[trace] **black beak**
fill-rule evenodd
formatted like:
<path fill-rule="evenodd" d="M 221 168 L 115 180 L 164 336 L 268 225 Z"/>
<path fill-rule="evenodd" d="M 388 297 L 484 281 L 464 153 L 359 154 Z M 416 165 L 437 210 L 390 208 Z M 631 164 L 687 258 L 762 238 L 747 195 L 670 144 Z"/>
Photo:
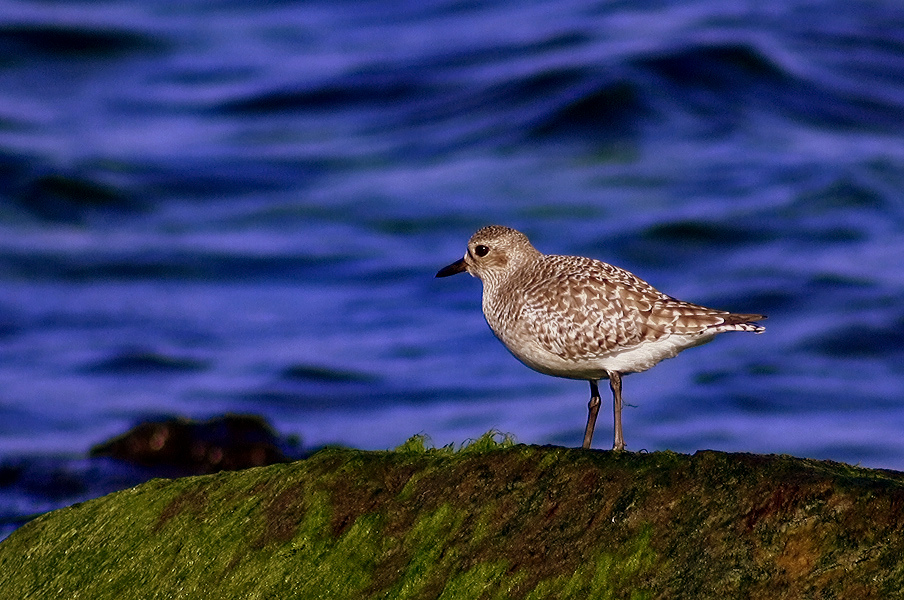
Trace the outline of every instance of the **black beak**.
<path fill-rule="evenodd" d="M 445 277 L 460 273 L 466 271 L 466 266 L 464 258 L 463 258 L 445 267 L 438 271 L 435 277 Z"/>

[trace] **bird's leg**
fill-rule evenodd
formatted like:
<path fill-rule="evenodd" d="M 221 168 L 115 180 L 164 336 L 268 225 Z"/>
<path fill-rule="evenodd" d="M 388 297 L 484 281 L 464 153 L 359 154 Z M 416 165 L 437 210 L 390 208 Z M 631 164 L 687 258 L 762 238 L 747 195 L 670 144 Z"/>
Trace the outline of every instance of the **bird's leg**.
<path fill-rule="evenodd" d="M 626 447 L 623 436 L 621 415 L 622 413 L 621 380 L 621 374 L 610 370 L 609 375 L 610 386 L 613 396 L 614 428 L 614 440 L 613 451 L 622 451 Z"/>
<path fill-rule="evenodd" d="M 583 444 L 583 448 L 588 449 L 591 447 L 592 438 L 601 401 L 596 380 L 590 380 L 591 398 L 588 404 L 588 417 Z"/>

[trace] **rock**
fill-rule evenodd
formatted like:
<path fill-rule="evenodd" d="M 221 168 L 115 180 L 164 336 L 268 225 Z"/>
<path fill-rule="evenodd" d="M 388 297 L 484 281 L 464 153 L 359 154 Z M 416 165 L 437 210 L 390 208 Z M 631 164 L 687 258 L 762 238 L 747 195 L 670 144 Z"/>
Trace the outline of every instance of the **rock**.
<path fill-rule="evenodd" d="M 42 516 L 19 529 L 0 545 L 0 590 L 9 598 L 265 598 L 697 598 L 900 598 L 904 582 L 904 473 L 858 468 L 839 463 L 794 458 L 702 451 L 690 456 L 668 452 L 624 453 L 495 443 L 487 436 L 462 450 L 427 449 L 417 437 L 391 453 L 327 448 L 304 460 L 243 471 L 171 480 L 158 480 Z"/>
<path fill-rule="evenodd" d="M 211 473 L 222 470 L 235 470 L 284 462 L 288 460 L 279 448 L 276 436 L 266 421 L 256 416 L 231 414 L 204 421 L 174 418 L 161 421 L 141 423 L 122 435 L 92 448 L 90 456 L 105 456 L 132 463 L 143 467 L 175 469 L 177 473 L 186 474 Z"/>

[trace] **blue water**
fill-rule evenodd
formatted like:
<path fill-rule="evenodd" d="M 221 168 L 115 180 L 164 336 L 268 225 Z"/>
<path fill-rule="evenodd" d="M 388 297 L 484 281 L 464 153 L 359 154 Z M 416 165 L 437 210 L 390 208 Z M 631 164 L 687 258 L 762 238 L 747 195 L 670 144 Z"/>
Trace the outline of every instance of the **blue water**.
<path fill-rule="evenodd" d="M 479 282 L 466 276 L 434 280 L 436 270 L 460 257 L 473 230 L 495 222 L 522 229 L 546 253 L 589 255 L 628 268 L 670 295 L 718 308 L 769 314 L 765 335 L 731 334 L 624 381 L 628 449 L 784 453 L 904 470 L 904 6 L 897 2 L 718 1 L 628 2 L 557 1 L 202 2 L 146 1 L 0 3 L 0 521 L 7 523 L 105 491 L 70 483 L 82 478 L 118 481 L 119 466 L 85 457 L 89 448 L 145 418 L 173 415 L 204 418 L 230 411 L 262 414 L 282 436 L 298 435 L 306 448 L 333 442 L 368 449 L 392 448 L 416 433 L 427 433 L 436 445 L 465 442 L 495 427 L 524 443 L 579 445 L 586 416 L 587 384 L 535 374 L 510 356 L 482 321 Z M 595 445 L 609 447 L 612 420 L 602 412 Z"/>

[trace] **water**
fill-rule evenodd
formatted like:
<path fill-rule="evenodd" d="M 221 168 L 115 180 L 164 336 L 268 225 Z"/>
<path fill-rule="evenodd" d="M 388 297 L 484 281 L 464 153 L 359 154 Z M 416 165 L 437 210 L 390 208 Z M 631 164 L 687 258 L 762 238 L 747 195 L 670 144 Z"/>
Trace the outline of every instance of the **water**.
<path fill-rule="evenodd" d="M 515 361 L 489 332 L 479 310 L 480 283 L 465 276 L 435 281 L 436 270 L 461 256 L 470 233 L 489 222 L 518 227 L 544 252 L 593 256 L 632 270 L 672 296 L 725 309 L 769 314 L 766 335 L 728 335 L 624 381 L 626 439 L 630 449 L 719 450 L 792 454 L 904 470 L 904 9 L 895 2 L 503 2 L 161 2 L 5 2 L 0 8 L 0 520 L 6 533 L 29 515 L 119 488 L 131 481 L 118 464 L 86 458 L 87 449 L 143 419 L 167 414 L 204 418 L 230 411 L 261 414 L 283 435 L 298 435 L 306 448 L 333 442 L 368 449 L 393 448 L 415 433 L 427 433 L 437 445 L 462 442 L 495 427 L 527 443 L 580 444 L 588 396 L 587 384 L 538 375 Z M 604 411 L 596 443 L 605 448 L 612 424 Z"/>

